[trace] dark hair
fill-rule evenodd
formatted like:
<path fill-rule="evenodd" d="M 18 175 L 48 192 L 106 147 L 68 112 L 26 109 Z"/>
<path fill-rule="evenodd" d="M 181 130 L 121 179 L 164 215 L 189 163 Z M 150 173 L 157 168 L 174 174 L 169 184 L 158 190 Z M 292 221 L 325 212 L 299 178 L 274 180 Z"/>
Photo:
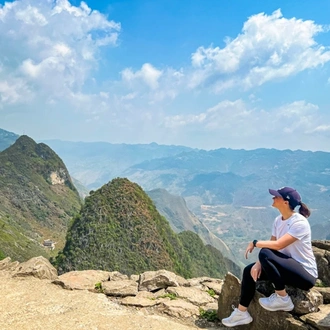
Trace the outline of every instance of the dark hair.
<path fill-rule="evenodd" d="M 305 217 L 308 218 L 310 216 L 311 212 L 306 204 L 305 204 L 301 202 L 300 205 L 301 205 L 299 209 L 299 213 Z"/>

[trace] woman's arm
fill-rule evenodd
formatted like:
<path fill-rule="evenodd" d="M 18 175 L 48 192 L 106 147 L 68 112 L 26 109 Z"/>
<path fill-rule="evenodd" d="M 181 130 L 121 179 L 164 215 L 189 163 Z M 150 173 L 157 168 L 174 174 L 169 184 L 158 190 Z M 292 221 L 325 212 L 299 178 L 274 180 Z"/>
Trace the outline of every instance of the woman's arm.
<path fill-rule="evenodd" d="M 289 245 L 293 243 L 298 239 L 294 237 L 287 233 L 277 240 L 263 241 L 257 241 L 256 246 L 256 247 L 261 248 L 267 248 L 275 250 L 279 250 L 284 248 Z"/>
<path fill-rule="evenodd" d="M 277 240 L 276 241 L 276 237 L 272 236 L 271 240 L 265 241 L 257 241 L 256 245 L 255 246 L 259 248 L 267 248 L 275 250 L 279 250 L 282 249 L 296 241 L 298 239 L 288 234 L 286 234 Z M 252 252 L 254 248 L 253 242 L 250 242 L 247 247 L 246 251 L 245 252 L 245 257 L 247 260 L 248 256 L 248 253 Z"/>

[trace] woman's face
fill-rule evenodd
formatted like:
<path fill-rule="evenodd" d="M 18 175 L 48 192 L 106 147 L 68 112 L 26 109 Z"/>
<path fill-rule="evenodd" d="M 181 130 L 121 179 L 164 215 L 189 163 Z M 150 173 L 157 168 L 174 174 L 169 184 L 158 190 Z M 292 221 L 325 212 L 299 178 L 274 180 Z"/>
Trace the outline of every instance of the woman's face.
<path fill-rule="evenodd" d="M 284 205 L 289 203 L 282 198 L 283 197 L 278 196 L 274 196 L 273 198 L 273 202 L 272 206 L 276 208 L 283 208 Z"/>

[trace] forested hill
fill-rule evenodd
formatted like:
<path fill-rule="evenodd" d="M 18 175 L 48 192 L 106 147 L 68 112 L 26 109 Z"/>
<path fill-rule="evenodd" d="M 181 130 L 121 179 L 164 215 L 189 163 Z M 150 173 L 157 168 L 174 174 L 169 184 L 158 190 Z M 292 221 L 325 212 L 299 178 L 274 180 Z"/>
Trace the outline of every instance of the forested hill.
<path fill-rule="evenodd" d="M 185 277 L 204 276 L 223 277 L 228 270 L 224 259 L 220 252 L 209 246 L 204 245 L 198 235 L 191 232 L 184 232 L 178 235 L 171 229 L 167 220 L 160 215 L 149 197 L 138 185 L 122 178 L 116 178 L 87 197 L 79 215 L 75 217 L 68 231 L 66 244 L 63 251 L 58 256 L 55 263 L 60 273 L 73 270 L 94 269 L 101 269 L 120 272 L 126 274 L 135 274 L 150 270 L 166 269 L 177 273 Z M 232 271 L 239 272 L 234 264 Z"/>
<path fill-rule="evenodd" d="M 42 143 L 38 144 L 27 136 L 23 135 L 17 139 L 15 143 L 0 153 L 0 256 L 10 256 L 12 259 L 22 261 L 40 254 L 48 256 L 50 251 L 44 249 L 40 244 L 46 239 L 51 239 L 56 242 L 58 247 L 63 248 L 67 226 L 71 217 L 79 211 L 81 203 L 77 191 L 72 183 L 70 176 L 63 162 L 52 149 Z"/>

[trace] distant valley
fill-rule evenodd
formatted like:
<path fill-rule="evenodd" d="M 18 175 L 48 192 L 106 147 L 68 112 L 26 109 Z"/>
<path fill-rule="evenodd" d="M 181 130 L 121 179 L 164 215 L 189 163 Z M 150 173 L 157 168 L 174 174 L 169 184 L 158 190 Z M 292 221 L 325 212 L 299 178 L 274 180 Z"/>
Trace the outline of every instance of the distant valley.
<path fill-rule="evenodd" d="M 127 145 L 123 144 L 70 142 L 60 141 L 45 141 L 63 160 L 72 176 L 80 182 L 82 188 L 86 186 L 85 192 L 96 189 L 116 177 L 125 177 L 138 184 L 147 192 L 157 189 L 165 189 L 170 195 L 184 198 L 187 207 L 206 228 L 229 247 L 233 254 L 239 257 L 242 263 L 246 262 L 242 256 L 247 241 L 254 239 L 264 239 L 269 237 L 272 223 L 277 213 L 271 206 L 272 200 L 267 188 L 278 188 L 286 185 L 295 187 L 303 196 L 303 201 L 313 209 L 310 220 L 314 239 L 324 239 L 330 235 L 330 218 L 327 213 L 330 197 L 330 153 L 319 152 L 266 149 L 244 150 L 219 149 L 210 151 L 193 149 L 180 146 L 163 146 L 155 144 L 143 145 Z"/>
<path fill-rule="evenodd" d="M 95 191 L 90 191 L 88 196 L 82 201 L 63 162 L 51 148 L 43 143 L 38 143 L 26 135 L 18 137 L 13 136 L 15 140 L 0 153 L 0 260 L 8 256 L 21 262 L 35 256 L 42 255 L 50 259 L 53 264 L 57 266 L 59 272 L 93 269 L 119 271 L 126 274 L 162 269 L 174 271 L 185 277 L 209 276 L 222 278 L 229 271 L 239 276 L 241 270 L 239 266 L 210 244 L 214 240 L 221 241 L 211 235 L 203 235 L 204 241 L 193 231 L 188 221 L 182 217 L 177 223 L 182 222 L 180 233 L 175 233 L 166 218 L 159 213 L 152 201 L 139 185 L 124 178 L 114 179 Z M 190 214 L 184 203 L 182 207 L 186 214 Z M 204 234 L 209 231 L 205 228 L 200 231 Z M 7 132 L 0 132 L 7 136 Z"/>
<path fill-rule="evenodd" d="M 66 142 L 62 142 L 54 148 L 65 161 L 67 156 L 69 172 L 83 183 L 91 186 L 103 180 L 107 182 L 115 177 L 126 177 L 148 191 L 156 189 L 165 189 L 172 195 L 184 197 L 187 206 L 210 231 L 223 241 L 243 263 L 248 262 L 242 257 L 247 241 L 255 239 L 265 239 L 269 237 L 272 223 L 277 213 L 271 206 L 272 200 L 268 192 L 268 188 L 279 188 L 286 185 L 295 187 L 301 194 L 305 203 L 311 207 L 312 213 L 310 220 L 314 239 L 324 239 L 330 235 L 330 218 L 327 213 L 330 197 L 330 153 L 319 152 L 266 149 L 246 150 L 219 149 L 210 151 L 171 146 L 159 146 L 159 151 L 148 156 L 146 149 L 157 149 L 157 145 L 119 145 L 125 157 L 130 153 L 130 164 L 124 165 L 120 153 L 98 153 L 98 144 L 86 144 L 84 148 L 94 150 L 96 155 L 89 154 L 89 159 L 79 152 L 72 152 L 69 157 L 63 150 Z M 91 177 L 95 177 L 95 182 L 91 183 Z M 145 159 L 141 162 L 137 162 L 142 158 L 141 153 Z M 82 171 L 84 167 L 88 168 L 87 172 Z M 109 143 L 109 148 L 115 147 Z M 116 171 L 111 170 L 116 166 Z"/>

